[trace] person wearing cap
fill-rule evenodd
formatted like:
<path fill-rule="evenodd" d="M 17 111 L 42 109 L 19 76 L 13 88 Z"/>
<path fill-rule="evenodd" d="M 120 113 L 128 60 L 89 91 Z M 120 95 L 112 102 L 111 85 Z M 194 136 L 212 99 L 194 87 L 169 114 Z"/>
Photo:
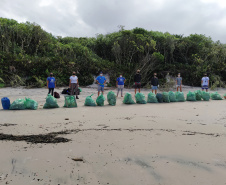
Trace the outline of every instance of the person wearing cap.
<path fill-rule="evenodd" d="M 120 77 L 117 78 L 116 82 L 116 86 L 118 89 L 117 94 L 117 98 L 120 90 L 121 92 L 121 97 L 123 97 L 123 94 L 124 84 L 126 80 L 122 75 L 122 73 L 120 73 Z"/>
<path fill-rule="evenodd" d="M 140 71 L 139 68 L 134 76 L 135 91 L 135 95 L 137 90 L 137 88 L 140 94 L 141 82 L 141 78 Z"/>
<path fill-rule="evenodd" d="M 151 82 L 152 90 L 152 94 L 155 90 L 155 94 L 157 94 L 157 90 L 159 86 L 158 78 L 157 77 L 157 73 L 154 73 L 154 77 L 152 77 Z"/>
<path fill-rule="evenodd" d="M 55 87 L 56 89 L 56 81 L 54 77 L 53 78 L 53 73 L 50 73 L 50 75 L 47 79 L 47 87 L 49 90 L 48 94 L 52 93 L 51 94 L 53 97 L 54 89 Z"/>
<path fill-rule="evenodd" d="M 77 72 L 73 71 L 72 75 L 69 79 L 69 85 L 70 91 L 70 95 L 74 95 L 74 91 L 76 95 L 76 99 L 80 99 L 78 97 L 78 89 L 79 83 L 77 75 L 76 77 L 76 73 Z"/>
<path fill-rule="evenodd" d="M 180 73 L 178 73 L 178 77 L 176 79 L 176 83 L 177 93 L 179 89 L 180 87 L 180 92 L 182 92 L 182 76 L 181 78 Z"/>
<path fill-rule="evenodd" d="M 205 72 L 204 77 L 203 76 L 201 82 L 202 90 L 203 92 L 205 88 L 206 92 L 208 92 L 209 84 L 209 76 L 208 78 L 206 73 Z"/>
<path fill-rule="evenodd" d="M 100 75 L 96 78 L 96 82 L 98 85 L 98 97 L 100 93 L 101 90 L 102 94 L 104 94 L 104 86 L 106 82 L 106 78 L 104 77 L 102 72 L 100 72 Z"/>

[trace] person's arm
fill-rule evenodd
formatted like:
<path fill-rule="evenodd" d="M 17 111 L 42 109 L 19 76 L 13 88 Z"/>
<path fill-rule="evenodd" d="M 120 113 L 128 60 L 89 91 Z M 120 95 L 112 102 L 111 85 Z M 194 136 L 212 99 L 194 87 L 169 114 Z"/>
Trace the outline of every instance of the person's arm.
<path fill-rule="evenodd" d="M 203 80 L 201 80 L 201 87 L 203 83 Z"/>
<path fill-rule="evenodd" d="M 118 78 L 116 81 L 116 87 L 118 87 Z"/>
<path fill-rule="evenodd" d="M 47 87 L 48 89 L 49 82 L 47 78 Z"/>
<path fill-rule="evenodd" d="M 106 83 L 106 79 L 103 84 L 104 86 Z"/>
<path fill-rule="evenodd" d="M 124 81 L 124 85 L 126 81 L 126 80 L 125 78 Z"/>

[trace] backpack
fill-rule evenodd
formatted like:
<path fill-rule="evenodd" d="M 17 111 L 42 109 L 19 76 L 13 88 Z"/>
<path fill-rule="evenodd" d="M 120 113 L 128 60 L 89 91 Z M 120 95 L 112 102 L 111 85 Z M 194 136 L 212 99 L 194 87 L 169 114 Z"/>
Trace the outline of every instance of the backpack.
<path fill-rule="evenodd" d="M 60 98 L 60 97 L 59 93 L 55 92 L 54 93 L 54 97 L 56 98 Z"/>

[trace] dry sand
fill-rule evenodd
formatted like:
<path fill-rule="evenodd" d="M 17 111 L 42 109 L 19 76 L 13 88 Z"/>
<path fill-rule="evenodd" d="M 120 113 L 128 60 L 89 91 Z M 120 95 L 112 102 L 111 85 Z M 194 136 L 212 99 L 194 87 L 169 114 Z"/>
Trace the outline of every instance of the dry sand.
<path fill-rule="evenodd" d="M 226 101 L 190 102 L 136 105 L 122 105 L 122 97 L 118 98 L 116 106 L 109 106 L 106 101 L 104 107 L 83 107 L 85 97 L 93 93 L 96 100 L 96 89 L 84 88 L 78 103 L 78 108 L 63 108 L 64 100 L 63 95 L 57 102 L 61 108 L 48 110 L 42 109 L 48 89 L 2 88 L 0 92 L 0 98 L 6 96 L 10 98 L 11 102 L 18 98 L 30 97 L 38 101 L 39 105 L 38 110 L 8 111 L 0 110 L 0 134 L 12 134 L 13 136 L 47 134 L 57 132 L 54 136 L 65 138 L 71 141 L 62 143 L 33 143 L 29 140 L 25 141 L 17 137 L 15 141 L 0 140 L 0 184 L 24 185 L 29 184 L 61 184 L 81 185 L 85 184 L 98 185 L 192 185 L 200 184 L 207 185 L 221 185 L 226 184 Z M 146 96 L 151 90 L 143 90 Z M 185 95 L 188 90 L 196 90 L 185 88 Z M 223 95 L 226 89 L 219 92 Z M 134 92 L 127 88 L 127 92 Z M 70 130 L 65 133 L 60 131 Z M 62 88 L 56 91 L 61 92 Z M 79 159 L 84 161 L 75 161 Z"/>

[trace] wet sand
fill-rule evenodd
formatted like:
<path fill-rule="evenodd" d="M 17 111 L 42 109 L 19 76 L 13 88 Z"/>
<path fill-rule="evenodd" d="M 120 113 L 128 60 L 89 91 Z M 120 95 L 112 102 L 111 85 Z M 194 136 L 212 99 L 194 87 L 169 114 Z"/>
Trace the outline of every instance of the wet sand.
<path fill-rule="evenodd" d="M 13 184 L 17 185 L 32 184 L 61 184 L 122 185 L 183 185 L 199 184 L 212 185 L 219 185 L 226 184 L 226 100 L 203 102 L 186 102 L 138 105 L 122 105 L 122 97 L 118 98 L 116 106 L 109 106 L 106 101 L 104 107 L 83 107 L 85 97 L 94 93 L 93 99 L 97 99 L 96 89 L 84 88 L 78 101 L 78 108 L 63 108 L 64 100 L 63 95 L 57 102 L 61 108 L 55 109 L 42 109 L 48 89 L 0 88 L 0 98 L 6 96 L 10 98 L 11 102 L 18 98 L 30 97 L 38 101 L 39 105 L 38 110 L 8 111 L 0 110 L 0 129 L 1 137 L 9 140 L 0 139 L 0 184 Z M 142 90 L 146 96 L 150 90 Z M 220 94 L 224 94 L 226 90 L 219 90 Z M 190 90 L 196 90 L 187 88 L 185 94 Z M 56 91 L 61 92 L 62 88 Z M 134 92 L 130 89 L 126 91 Z"/>

